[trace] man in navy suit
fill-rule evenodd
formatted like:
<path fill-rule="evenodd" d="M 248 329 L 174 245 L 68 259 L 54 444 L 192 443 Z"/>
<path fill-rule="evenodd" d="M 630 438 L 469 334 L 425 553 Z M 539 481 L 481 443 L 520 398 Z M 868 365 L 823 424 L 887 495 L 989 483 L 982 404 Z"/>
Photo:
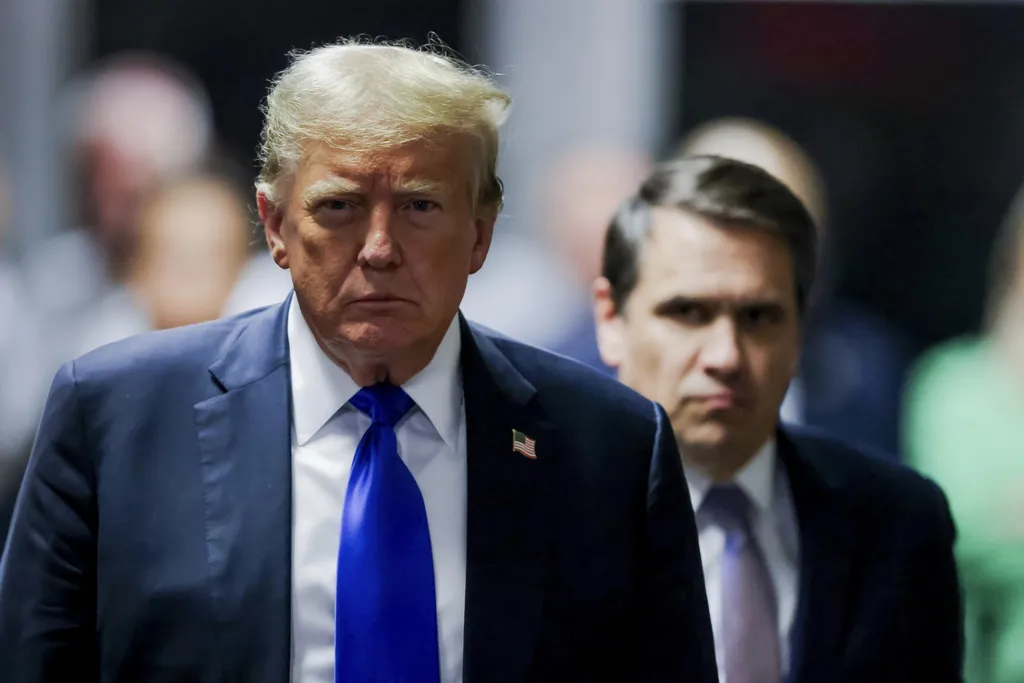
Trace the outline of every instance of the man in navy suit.
<path fill-rule="evenodd" d="M 483 266 L 502 196 L 496 169 L 499 129 L 510 100 L 485 76 L 448 58 L 397 46 L 344 43 L 301 54 L 277 79 L 268 98 L 257 199 L 272 257 L 293 278 L 294 292 L 283 304 L 217 322 L 134 337 L 63 365 L 53 384 L 0 567 L 0 676 L 4 683 L 234 681 L 254 683 L 564 681 L 716 681 L 714 653 L 693 515 L 671 426 L 661 407 L 583 366 L 475 328 L 457 314 L 468 276 Z"/>
<path fill-rule="evenodd" d="M 660 165 L 620 210 L 607 231 L 602 276 L 595 285 L 599 345 L 606 363 L 617 368 L 621 381 L 666 407 L 679 443 L 696 520 L 722 683 L 907 682 L 951 683 L 961 680 L 962 632 L 958 580 L 953 554 L 954 532 L 945 496 L 934 484 L 904 467 L 867 456 L 839 443 L 778 427 L 779 408 L 799 360 L 801 321 L 815 276 L 815 225 L 807 210 L 788 188 L 757 166 L 706 155 Z"/>

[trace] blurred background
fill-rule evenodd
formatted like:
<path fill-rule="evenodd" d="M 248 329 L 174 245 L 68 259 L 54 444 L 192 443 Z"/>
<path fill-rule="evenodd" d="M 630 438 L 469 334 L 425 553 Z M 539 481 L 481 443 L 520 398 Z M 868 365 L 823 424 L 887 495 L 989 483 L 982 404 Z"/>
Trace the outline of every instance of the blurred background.
<path fill-rule="evenodd" d="M 640 0 L 197 0 L 0 0 L 0 540 L 51 377 L 60 363 L 108 342 L 142 331 L 193 323 L 281 301 L 290 289 L 289 277 L 269 260 L 255 216 L 252 188 L 263 98 L 270 78 L 287 63 L 287 52 L 357 34 L 423 43 L 435 35 L 470 62 L 488 67 L 515 97 L 500 166 L 508 197 L 488 264 L 470 283 L 463 310 L 471 319 L 603 369 L 593 339 L 588 285 L 598 273 L 603 231 L 611 215 L 656 160 L 684 153 L 715 152 L 763 165 L 798 192 L 819 220 L 823 237 L 821 281 L 807 326 L 803 364 L 783 408 L 784 419 L 821 429 L 928 472 L 945 487 L 960 528 L 960 558 L 968 599 L 972 680 L 1001 681 L 1024 669 L 1024 271 L 1024 202 L 1015 201 L 1024 171 L 1024 4 L 971 2 L 683 2 Z"/>

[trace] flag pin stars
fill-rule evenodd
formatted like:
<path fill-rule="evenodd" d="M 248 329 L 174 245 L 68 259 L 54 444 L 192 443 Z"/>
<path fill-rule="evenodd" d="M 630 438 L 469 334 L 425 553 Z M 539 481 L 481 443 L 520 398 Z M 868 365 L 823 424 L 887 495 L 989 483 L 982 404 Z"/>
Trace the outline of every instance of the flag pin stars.
<path fill-rule="evenodd" d="M 513 429 L 512 434 L 513 438 L 512 449 L 514 452 L 518 452 L 528 458 L 532 459 L 536 459 L 536 441 L 520 431 Z"/>

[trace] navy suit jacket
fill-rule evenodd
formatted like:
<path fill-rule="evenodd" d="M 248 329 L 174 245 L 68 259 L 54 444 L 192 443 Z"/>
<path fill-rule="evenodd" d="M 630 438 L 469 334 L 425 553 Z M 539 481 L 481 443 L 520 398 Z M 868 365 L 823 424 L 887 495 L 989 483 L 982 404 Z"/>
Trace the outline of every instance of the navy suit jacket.
<path fill-rule="evenodd" d="M 952 683 L 962 681 L 963 629 L 958 577 L 953 552 L 955 533 L 945 496 L 935 484 L 903 466 L 882 458 L 865 455 L 837 442 L 789 427 L 779 431 L 778 452 L 789 479 L 800 536 L 800 581 L 797 613 L 791 637 L 792 653 L 790 683 Z"/>
<path fill-rule="evenodd" d="M 0 572 L 0 678 L 6 683 L 225 682 L 288 683 L 291 657 L 291 511 L 290 404 L 285 304 L 238 317 L 139 337 L 109 346 L 63 366 L 55 379 L 18 501 Z M 468 488 L 465 681 L 661 681 L 706 683 L 717 679 L 695 524 L 670 423 L 660 406 L 578 364 L 475 328 L 462 321 L 462 369 L 467 428 Z M 510 450 L 513 428 L 535 438 L 537 457 L 531 460 Z"/>

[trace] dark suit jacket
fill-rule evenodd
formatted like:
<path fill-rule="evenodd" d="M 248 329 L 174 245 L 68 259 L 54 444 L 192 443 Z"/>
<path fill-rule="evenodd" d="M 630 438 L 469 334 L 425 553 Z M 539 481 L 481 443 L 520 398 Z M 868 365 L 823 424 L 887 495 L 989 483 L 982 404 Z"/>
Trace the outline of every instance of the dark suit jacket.
<path fill-rule="evenodd" d="M 4 683 L 185 681 L 287 683 L 291 671 L 291 522 L 290 411 L 286 303 L 236 318 L 133 338 L 104 348 L 64 366 L 55 378 L 17 507 L 0 573 L 0 670 Z M 672 430 L 661 407 L 572 361 L 475 329 L 462 321 L 462 368 L 467 427 L 468 484 L 467 581 L 464 671 L 466 683 L 498 681 L 715 681 L 714 655 L 695 527 Z M 510 450 L 513 428 L 537 440 L 535 461 Z"/>
<path fill-rule="evenodd" d="M 800 595 L 792 637 L 791 683 L 951 683 L 962 680 L 963 635 L 959 586 L 953 551 L 955 533 L 945 496 L 935 484 L 900 465 L 860 453 L 836 442 L 788 428 L 779 432 L 778 452 L 789 479 L 800 533 Z"/>

